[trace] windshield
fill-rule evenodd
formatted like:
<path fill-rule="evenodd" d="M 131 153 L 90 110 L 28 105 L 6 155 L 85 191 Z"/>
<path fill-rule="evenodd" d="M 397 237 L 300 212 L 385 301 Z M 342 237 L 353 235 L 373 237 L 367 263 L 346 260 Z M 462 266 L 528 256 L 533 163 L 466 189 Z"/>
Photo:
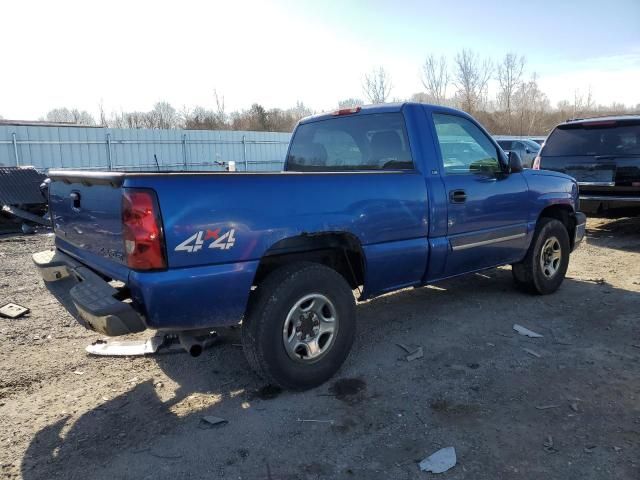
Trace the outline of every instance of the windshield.
<path fill-rule="evenodd" d="M 300 125 L 295 132 L 287 159 L 286 171 L 335 171 L 397 169 L 414 169 L 403 117 L 400 113 L 386 113 L 338 117 Z"/>
<path fill-rule="evenodd" d="M 523 143 L 525 143 L 525 146 L 531 150 L 535 152 L 537 152 L 540 148 L 541 147 L 539 144 L 532 140 L 523 140 Z"/>
<path fill-rule="evenodd" d="M 546 145 L 543 152 L 545 156 L 575 156 L 626 155 L 640 155 L 640 123 L 630 123 L 624 124 L 614 123 L 610 126 L 588 126 L 587 124 L 565 125 L 556 128 L 546 141 Z"/>

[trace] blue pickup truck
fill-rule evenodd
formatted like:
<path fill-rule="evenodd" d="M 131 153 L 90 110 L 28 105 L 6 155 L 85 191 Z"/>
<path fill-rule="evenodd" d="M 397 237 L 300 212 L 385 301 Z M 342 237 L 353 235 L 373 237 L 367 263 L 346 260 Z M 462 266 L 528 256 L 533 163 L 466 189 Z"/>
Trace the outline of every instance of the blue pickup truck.
<path fill-rule="evenodd" d="M 575 180 L 559 172 L 523 169 L 517 155 L 506 155 L 489 135 L 471 116 L 450 108 L 411 103 L 345 109 L 303 119 L 295 129 L 282 173 L 126 172 L 50 171 L 49 197 L 57 248 L 33 255 L 47 285 L 57 285 L 69 299 L 76 316 L 88 328 L 112 336 L 153 329 L 193 338 L 214 328 L 241 324 L 242 340 L 248 363 L 266 380 L 287 389 L 304 389 L 319 385 L 333 375 L 347 357 L 355 336 L 355 302 L 407 287 L 418 287 L 462 274 L 510 264 L 517 287 L 539 295 L 553 293 L 563 281 L 571 252 L 584 237 L 586 217 L 578 211 L 578 189 Z"/>

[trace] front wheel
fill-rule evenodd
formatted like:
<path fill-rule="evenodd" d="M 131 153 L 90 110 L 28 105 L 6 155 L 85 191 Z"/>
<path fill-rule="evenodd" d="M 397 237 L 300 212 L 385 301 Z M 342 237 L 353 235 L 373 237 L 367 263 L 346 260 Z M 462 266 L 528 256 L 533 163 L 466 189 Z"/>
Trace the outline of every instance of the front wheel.
<path fill-rule="evenodd" d="M 564 280 L 569 263 L 570 245 L 568 232 L 564 224 L 557 219 L 549 218 L 541 218 L 538 223 L 532 242 L 526 256 L 521 262 L 512 265 L 512 272 L 515 283 L 521 290 L 542 295 L 555 292 Z"/>
<path fill-rule="evenodd" d="M 303 390 L 322 384 L 338 370 L 348 355 L 355 335 L 355 300 L 350 286 L 338 272 L 320 264 L 302 262 L 283 267 L 273 272 L 257 287 L 242 326 L 242 339 L 245 356 L 253 369 L 270 383 L 286 389 Z"/>

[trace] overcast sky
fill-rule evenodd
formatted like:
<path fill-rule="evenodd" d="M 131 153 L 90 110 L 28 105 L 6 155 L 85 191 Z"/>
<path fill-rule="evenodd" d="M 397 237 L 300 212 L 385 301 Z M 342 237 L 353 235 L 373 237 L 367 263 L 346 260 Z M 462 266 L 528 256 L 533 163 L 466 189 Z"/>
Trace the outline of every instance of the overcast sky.
<path fill-rule="evenodd" d="M 3 2 L 1 27 L 0 116 L 16 119 L 36 119 L 54 107 L 80 108 L 95 114 L 101 99 L 106 111 L 149 110 L 156 101 L 167 100 L 177 108 L 199 105 L 214 108 L 214 88 L 225 98 L 227 110 L 247 108 L 255 101 L 269 107 L 287 107 L 301 101 L 318 111 L 334 108 L 340 99 L 362 96 L 362 74 L 381 64 L 392 75 L 394 97 L 405 98 L 421 90 L 420 67 L 427 53 L 452 56 L 462 48 L 471 48 L 484 56 L 499 58 L 510 50 L 526 56 L 528 73 L 537 72 L 541 86 L 554 104 L 561 99 L 572 99 L 576 89 L 586 92 L 590 87 L 598 103 L 621 102 L 630 105 L 640 104 L 640 0 L 526 1 L 526 8 L 518 1 L 474 0 L 422 1 L 274 1 L 270 2 L 160 1 L 44 1 L 18 0 Z"/>

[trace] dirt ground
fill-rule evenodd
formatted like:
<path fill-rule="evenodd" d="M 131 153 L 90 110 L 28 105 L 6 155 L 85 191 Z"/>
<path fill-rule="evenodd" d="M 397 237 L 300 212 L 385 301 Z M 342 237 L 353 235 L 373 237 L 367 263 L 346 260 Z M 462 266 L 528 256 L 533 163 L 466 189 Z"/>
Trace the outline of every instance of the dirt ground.
<path fill-rule="evenodd" d="M 425 288 L 404 290 L 357 306 L 359 332 L 352 353 L 336 377 L 325 385 L 304 393 L 288 393 L 264 386 L 250 371 L 241 351 L 237 331 L 224 331 L 221 343 L 195 359 L 182 352 L 143 358 L 89 358 L 83 348 L 100 337 L 80 327 L 46 290 L 30 260 L 30 254 L 52 245 L 52 236 L 1 235 L 0 240 L 0 304 L 10 301 L 30 307 L 32 313 L 18 320 L 0 319 L 0 478 L 71 479 L 405 479 L 424 478 L 463 479 L 640 479 L 640 219 L 589 219 L 587 241 L 572 256 L 567 280 L 556 294 L 544 297 L 528 296 L 514 290 L 509 268 L 497 269 Z M 420 472 L 416 462 L 444 446 L 456 447 L 458 466 L 441 475 Z M 399 343 L 423 346 L 424 357 L 407 363 Z M 511 328 L 515 322 L 542 334 L 543 338 L 522 337 Z M 206 414 L 228 419 L 228 424 L 209 428 L 201 420 Z"/>

